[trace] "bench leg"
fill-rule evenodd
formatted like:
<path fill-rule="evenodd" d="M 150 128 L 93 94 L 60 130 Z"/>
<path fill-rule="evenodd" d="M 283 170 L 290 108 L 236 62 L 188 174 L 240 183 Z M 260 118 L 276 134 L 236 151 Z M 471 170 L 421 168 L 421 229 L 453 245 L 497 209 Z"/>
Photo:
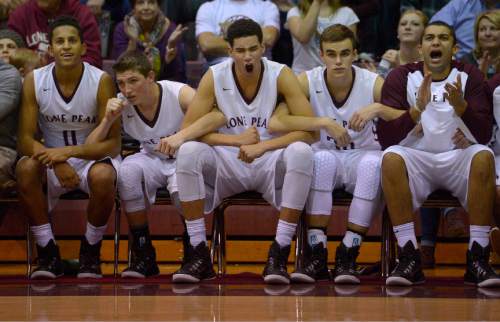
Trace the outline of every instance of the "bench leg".
<path fill-rule="evenodd" d="M 391 222 L 387 208 L 385 207 L 383 212 L 382 219 L 382 229 L 381 256 L 381 276 L 386 279 L 395 265 L 396 249 L 394 239 L 394 235 Z"/>
<path fill-rule="evenodd" d="M 302 212 L 297 227 L 296 233 L 295 254 L 295 270 L 297 270 L 303 266 L 303 254 L 305 247 L 305 243 L 307 239 L 307 227 L 306 216 L 305 212 Z"/>
<path fill-rule="evenodd" d="M 120 233 L 120 226 L 121 210 L 121 206 L 119 198 L 115 198 L 115 215 L 114 222 L 115 220 L 114 243 L 114 259 L 113 276 L 116 278 L 118 274 L 119 251 Z"/>
<path fill-rule="evenodd" d="M 215 261 L 217 257 L 218 259 L 219 248 L 218 239 L 217 237 L 219 233 L 219 230 L 217 217 L 219 212 L 219 208 L 216 208 L 213 213 L 212 228 L 212 232 L 210 248 L 210 258 L 212 265 Z"/>
<path fill-rule="evenodd" d="M 217 217 L 218 225 L 218 234 L 217 236 L 219 249 L 218 250 L 218 256 L 217 260 L 218 264 L 218 270 L 217 272 L 219 276 L 224 276 L 226 272 L 226 245 L 225 222 L 225 218 L 224 213 L 225 207 Z"/>
<path fill-rule="evenodd" d="M 26 241 L 27 261 L 27 268 L 26 275 L 29 280 L 31 273 L 32 269 L 33 253 L 33 243 L 32 243 L 30 227 L 29 223 L 27 224 Z"/>

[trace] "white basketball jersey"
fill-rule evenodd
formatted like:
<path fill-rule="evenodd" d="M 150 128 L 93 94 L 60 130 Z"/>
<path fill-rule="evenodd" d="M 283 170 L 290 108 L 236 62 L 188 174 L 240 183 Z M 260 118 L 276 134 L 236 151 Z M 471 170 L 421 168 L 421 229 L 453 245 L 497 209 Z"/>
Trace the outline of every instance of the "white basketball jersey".
<path fill-rule="evenodd" d="M 180 105 L 179 98 L 180 90 L 186 84 L 165 80 L 157 82 L 160 90 L 160 98 L 155 116 L 151 122 L 146 119 L 137 107 L 130 104 L 127 104 L 122 112 L 122 120 L 124 131 L 141 143 L 141 150 L 154 154 L 162 158 L 168 158 L 167 156 L 155 150 L 161 138 L 169 136 L 179 131 L 184 115 Z M 125 99 L 121 92 L 117 98 Z"/>
<path fill-rule="evenodd" d="M 374 103 L 373 91 L 377 74 L 364 69 L 352 66 L 354 73 L 354 78 L 352 88 L 346 99 L 343 103 L 336 103 L 332 97 L 327 86 L 325 78 L 326 67 L 317 67 L 306 72 L 308 80 L 310 101 L 316 116 L 321 117 L 330 117 L 343 127 L 347 129 L 348 133 L 352 140 L 349 146 L 342 148 L 343 150 L 352 149 L 381 150 L 381 147 L 377 139 L 375 122 L 370 121 L 360 133 L 348 128 L 348 123 L 354 113 L 370 104 Z M 315 144 L 322 148 L 335 149 L 341 149 L 336 146 L 335 140 L 323 129 L 320 132 L 320 141 Z"/>
<path fill-rule="evenodd" d="M 494 152 L 496 156 L 500 155 L 500 86 L 496 87 L 493 93 L 493 108 L 494 116 L 496 123 L 494 127 L 494 132 L 492 141 L 490 145 Z"/>
<path fill-rule="evenodd" d="M 232 134 L 240 134 L 252 126 L 256 126 L 262 141 L 273 137 L 267 130 L 270 119 L 275 109 L 277 102 L 277 80 L 284 65 L 262 58 L 263 73 L 260 80 L 256 95 L 250 103 L 244 99 L 232 69 L 233 63 L 233 59 L 228 59 L 221 63 L 211 67 L 213 73 L 215 94 L 218 107 L 225 116 L 227 120 L 227 124 L 219 129 L 219 133 Z"/>
<path fill-rule="evenodd" d="M 83 144 L 86 138 L 92 130 L 96 127 L 98 119 L 97 96 L 100 81 L 103 71 L 85 62 L 84 61 L 82 76 L 72 96 L 68 97 L 63 96 L 55 79 L 55 62 L 41 68 L 34 70 L 34 86 L 36 99 L 39 107 L 38 123 L 43 135 L 45 145 L 48 147 L 58 147 Z"/>
<path fill-rule="evenodd" d="M 465 92 L 465 87 L 467 82 L 468 74 L 453 68 L 447 78 L 441 81 L 431 83 L 431 99 L 421 116 L 421 122 L 423 130 L 423 137 L 412 136 L 412 132 L 399 144 L 409 146 L 424 151 L 436 153 L 444 152 L 454 150 L 455 146 L 452 140 L 453 136 L 459 128 L 470 141 L 477 142 L 460 117 L 457 116 L 454 109 L 445 98 L 444 94 L 446 93 L 445 84 L 456 82 L 458 74 L 461 74 L 462 92 Z M 410 106 L 415 106 L 418 90 L 422 83 L 424 78 L 421 71 L 416 71 L 408 74 L 407 93 L 407 99 Z"/>

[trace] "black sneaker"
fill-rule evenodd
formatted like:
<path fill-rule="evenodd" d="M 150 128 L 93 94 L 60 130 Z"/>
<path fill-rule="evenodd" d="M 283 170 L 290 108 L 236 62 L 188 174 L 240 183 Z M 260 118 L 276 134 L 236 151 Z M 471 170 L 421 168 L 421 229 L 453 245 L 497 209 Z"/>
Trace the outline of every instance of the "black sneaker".
<path fill-rule="evenodd" d="M 480 287 L 500 287 L 500 276 L 496 274 L 492 267 L 490 266 L 489 261 L 490 251 L 491 249 L 489 245 L 483 248 L 478 243 L 474 241 L 471 250 L 467 250 L 467 267 L 465 275 L 464 274 L 465 283 L 470 284 L 474 284 Z"/>
<path fill-rule="evenodd" d="M 79 278 L 102 278 L 102 274 L 100 264 L 100 251 L 102 243 L 102 240 L 94 245 L 90 245 L 87 240 L 85 236 L 82 238 L 79 257 L 79 268 L 77 276 Z"/>
<path fill-rule="evenodd" d="M 334 283 L 339 284 L 359 284 L 360 282 L 359 277 L 358 279 L 359 274 L 356 263 L 356 260 L 359 254 L 360 246 L 346 247 L 342 241 L 336 250 L 335 265 L 333 272 L 334 279 Z"/>
<path fill-rule="evenodd" d="M 159 268 L 156 261 L 156 254 L 154 246 L 150 242 L 140 247 L 137 245 L 132 245 L 131 253 L 130 264 L 121 274 L 121 278 L 138 278 L 142 279 L 148 277 L 155 276 L 159 275 Z"/>
<path fill-rule="evenodd" d="M 263 272 L 264 282 L 270 284 L 290 284 L 290 278 L 287 272 L 287 264 L 288 258 L 290 251 L 290 245 L 285 247 L 281 247 L 277 241 L 274 241 L 271 246 L 269 250 L 267 262 Z"/>
<path fill-rule="evenodd" d="M 192 256 L 193 256 L 193 252 L 194 248 L 193 247 L 189 247 L 191 246 L 190 242 L 190 238 L 187 232 L 187 230 L 185 230 L 182 236 L 183 246 L 183 255 L 182 262 L 181 266 L 190 261 Z"/>
<path fill-rule="evenodd" d="M 48 244 L 44 247 L 39 246 L 38 244 L 36 245 L 38 254 L 38 267 L 31 273 L 30 278 L 33 279 L 54 279 L 63 275 L 64 269 L 62 262 L 60 258 L 60 254 L 58 246 L 55 244 L 54 240 L 50 240 Z"/>
<path fill-rule="evenodd" d="M 328 250 L 324 246 L 322 242 L 316 244 L 312 248 L 308 243 L 304 252 L 304 257 L 303 266 L 299 268 L 290 275 L 291 281 L 297 283 L 313 283 L 319 280 L 330 280 L 329 271 L 327 265 Z"/>
<path fill-rule="evenodd" d="M 210 252 L 204 241 L 193 248 L 192 244 L 186 245 L 187 249 L 190 253 L 190 259 L 184 263 L 183 263 L 182 267 L 173 274 L 172 279 L 173 283 L 195 283 L 199 282 L 203 280 L 211 279 L 215 277 L 215 273 L 213 267 L 210 257 Z"/>
<path fill-rule="evenodd" d="M 419 250 L 415 248 L 412 242 L 408 241 L 403 248 L 398 248 L 398 263 L 396 267 L 391 274 L 386 280 L 386 285 L 399 286 L 409 286 L 422 283 L 426 280 L 422 270 L 421 263 L 421 259 Z"/>

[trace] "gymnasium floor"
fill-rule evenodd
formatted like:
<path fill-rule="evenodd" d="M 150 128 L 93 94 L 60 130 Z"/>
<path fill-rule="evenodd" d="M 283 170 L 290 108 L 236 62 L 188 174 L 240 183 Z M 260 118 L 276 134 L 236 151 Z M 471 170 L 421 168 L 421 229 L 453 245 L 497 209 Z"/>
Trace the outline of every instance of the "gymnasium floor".
<path fill-rule="evenodd" d="M 0 276 L 0 319 L 10 321 L 20 320 L 95 321 L 125 320 L 130 321 L 160 320 L 171 321 L 313 321 L 346 320 L 352 321 L 389 320 L 500 320 L 500 290 L 479 289 L 463 284 L 463 266 L 442 266 L 432 270 L 426 270 L 427 282 L 422 286 L 410 288 L 386 287 L 378 276 L 364 277 L 360 286 L 339 286 L 327 281 L 311 285 L 267 286 L 263 284 L 260 275 L 261 265 L 229 265 L 227 276 L 195 285 L 175 285 L 170 282 L 170 275 L 178 265 L 162 265 L 161 270 L 164 275 L 143 281 L 113 279 L 109 274 L 98 282 L 81 280 L 71 277 L 64 277 L 54 282 L 31 282 L 22 276 L 23 265 L 2 265 L 1 270 L 9 275 Z M 104 267 L 104 273 L 112 271 L 110 264 Z"/>

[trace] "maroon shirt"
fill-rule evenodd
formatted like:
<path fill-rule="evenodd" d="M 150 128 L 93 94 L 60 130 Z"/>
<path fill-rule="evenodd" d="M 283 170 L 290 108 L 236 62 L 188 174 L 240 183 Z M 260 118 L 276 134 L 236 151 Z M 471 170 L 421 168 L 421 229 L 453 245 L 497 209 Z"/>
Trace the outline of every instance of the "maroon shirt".
<path fill-rule="evenodd" d="M 35 0 L 29 0 L 28 2 L 18 7 L 11 13 L 8 23 L 8 28 L 13 30 L 20 34 L 24 39 L 29 48 L 41 52 L 47 52 L 49 43 L 48 37 L 49 25 L 49 19 L 53 19 L 59 16 L 64 15 L 72 16 L 77 19 L 83 32 L 84 42 L 87 46 L 86 54 L 81 58 L 85 61 L 99 68 L 103 67 L 102 66 L 100 35 L 96 19 L 87 6 L 83 5 L 77 0 L 62 0 L 57 14 L 52 17 L 48 17 L 38 6 Z"/>
<path fill-rule="evenodd" d="M 406 110 L 406 112 L 396 119 L 388 122 L 380 119 L 377 125 L 377 132 L 380 143 L 383 149 L 399 144 L 416 125 L 409 113 L 410 104 L 407 99 L 408 87 L 408 74 L 419 71 L 423 74 L 423 62 L 418 62 L 401 66 L 394 69 L 390 72 L 385 81 L 382 90 L 382 96 L 381 103 L 397 109 Z M 475 66 L 456 61 L 451 62 L 452 67 L 469 75 L 468 76 L 465 87 L 464 97 L 468 105 L 466 110 L 461 117 L 463 121 L 479 144 L 487 144 L 491 137 L 492 133 L 492 119 L 493 121 L 491 102 L 488 98 L 485 90 L 486 86 L 483 75 Z"/>

